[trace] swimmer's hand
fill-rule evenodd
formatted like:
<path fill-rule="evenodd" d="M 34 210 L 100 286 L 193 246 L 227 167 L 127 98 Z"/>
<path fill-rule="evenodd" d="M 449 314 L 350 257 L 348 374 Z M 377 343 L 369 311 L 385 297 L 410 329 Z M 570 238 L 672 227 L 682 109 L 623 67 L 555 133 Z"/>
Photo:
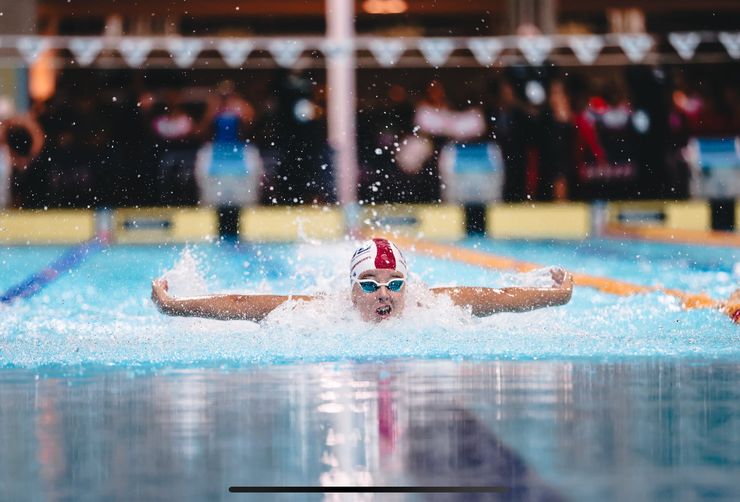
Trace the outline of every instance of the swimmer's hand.
<path fill-rule="evenodd" d="M 563 297 L 565 304 L 569 301 L 572 295 L 573 283 L 572 275 L 562 268 L 558 267 L 555 267 L 550 270 L 553 283 L 552 287 L 561 290 L 567 294 L 567 298 Z"/>
<path fill-rule="evenodd" d="M 159 278 L 152 281 L 151 294 L 151 298 L 158 310 L 165 314 L 172 314 L 171 308 L 173 300 L 172 296 L 168 292 L 169 287 L 167 280 L 163 278 Z"/>

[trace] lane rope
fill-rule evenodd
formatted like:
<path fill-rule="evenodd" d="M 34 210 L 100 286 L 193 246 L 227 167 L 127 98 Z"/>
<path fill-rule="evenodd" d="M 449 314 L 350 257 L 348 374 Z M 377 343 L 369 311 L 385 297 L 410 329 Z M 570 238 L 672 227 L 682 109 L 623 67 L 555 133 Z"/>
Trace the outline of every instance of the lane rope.
<path fill-rule="evenodd" d="M 105 244 L 99 238 L 94 238 L 89 241 L 74 247 L 64 252 L 61 256 L 44 268 L 28 277 L 22 281 L 6 290 L 0 297 L 0 303 L 9 304 L 18 299 L 31 297 L 36 294 L 63 274 L 79 266 L 90 255 L 104 248 Z"/>
<path fill-rule="evenodd" d="M 679 243 L 733 247 L 740 247 L 740 234 L 728 232 L 675 229 L 649 226 L 641 227 L 613 224 L 606 226 L 604 230 L 604 236 L 608 237 L 624 239 L 634 239 L 673 243 Z"/>
<path fill-rule="evenodd" d="M 680 290 L 653 286 L 646 286 L 623 281 L 580 273 L 571 273 L 575 285 L 589 287 L 607 293 L 622 296 L 659 292 L 679 299 L 685 309 L 695 309 L 700 308 L 720 310 L 730 317 L 735 323 L 740 322 L 740 298 L 734 298 L 726 302 L 718 301 L 705 294 L 688 293 Z M 458 261 L 464 263 L 493 269 L 526 272 L 542 268 L 542 265 L 527 262 L 469 249 L 399 236 L 393 236 L 389 238 L 407 249 L 422 253 L 438 258 Z"/>

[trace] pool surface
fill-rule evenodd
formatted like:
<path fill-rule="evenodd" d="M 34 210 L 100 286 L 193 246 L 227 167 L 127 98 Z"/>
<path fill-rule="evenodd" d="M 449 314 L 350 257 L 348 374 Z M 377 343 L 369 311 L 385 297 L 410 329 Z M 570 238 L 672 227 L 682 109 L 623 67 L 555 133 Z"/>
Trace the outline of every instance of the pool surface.
<path fill-rule="evenodd" d="M 0 294 L 12 292 L 19 298 L 0 305 L 0 498 L 11 500 L 185 499 L 315 500 L 738 500 L 740 493 L 740 330 L 718 311 L 682 309 L 677 299 L 660 293 L 621 297 L 577 287 L 568 306 L 479 319 L 425 294 L 425 285 L 548 285 L 547 269 L 524 274 L 486 269 L 405 251 L 412 271 L 410 290 L 424 305 L 411 304 L 405 317 L 370 326 L 359 321 L 348 301 L 347 266 L 353 242 L 290 245 L 96 246 L 79 255 L 74 247 L 0 248 Z M 457 246 L 610 278 L 725 298 L 740 284 L 740 254 L 737 249 L 656 244 L 605 239 L 573 242 L 500 242 L 468 238 Z M 177 296 L 226 291 L 260 293 L 327 293 L 313 304 L 288 303 L 260 323 L 173 318 L 160 315 L 149 301 L 149 282 L 164 273 Z M 501 493 L 373 494 L 231 494 L 229 486 L 497 486 Z M 17 293 L 30 277 L 37 277 L 33 296 Z"/>

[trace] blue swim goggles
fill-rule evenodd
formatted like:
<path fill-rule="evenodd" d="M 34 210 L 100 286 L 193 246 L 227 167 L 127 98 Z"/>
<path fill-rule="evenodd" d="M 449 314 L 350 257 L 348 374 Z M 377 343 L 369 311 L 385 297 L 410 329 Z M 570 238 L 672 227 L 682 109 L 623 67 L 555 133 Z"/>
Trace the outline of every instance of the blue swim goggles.
<path fill-rule="evenodd" d="M 392 292 L 399 292 L 404 285 L 406 279 L 400 278 L 396 278 L 384 283 L 379 283 L 372 279 L 364 279 L 356 281 L 359 285 L 363 292 L 368 293 L 372 293 L 378 290 L 381 286 L 385 286 Z"/>

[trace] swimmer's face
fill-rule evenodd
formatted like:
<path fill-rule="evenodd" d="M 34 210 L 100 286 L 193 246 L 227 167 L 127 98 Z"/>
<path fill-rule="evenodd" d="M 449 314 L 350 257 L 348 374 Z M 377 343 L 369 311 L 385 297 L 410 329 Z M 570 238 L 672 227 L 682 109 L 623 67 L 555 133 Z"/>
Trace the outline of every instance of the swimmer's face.
<path fill-rule="evenodd" d="M 405 305 L 406 284 L 397 292 L 389 290 L 387 286 L 382 286 L 372 293 L 365 293 L 358 283 L 353 283 L 351 295 L 353 305 L 358 309 L 364 321 L 378 322 L 382 320 L 400 315 Z M 364 271 L 357 280 L 370 279 L 382 284 L 397 278 L 403 278 L 403 274 L 394 270 L 378 269 Z"/>

